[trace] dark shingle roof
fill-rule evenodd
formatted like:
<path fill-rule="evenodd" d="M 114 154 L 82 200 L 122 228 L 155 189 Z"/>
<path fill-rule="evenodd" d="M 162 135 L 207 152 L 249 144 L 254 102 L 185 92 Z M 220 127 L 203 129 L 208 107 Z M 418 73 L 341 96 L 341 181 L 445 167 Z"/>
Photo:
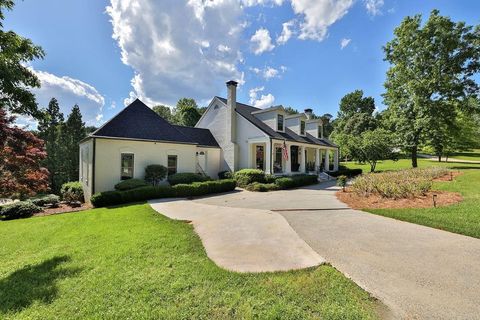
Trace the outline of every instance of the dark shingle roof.
<path fill-rule="evenodd" d="M 192 137 L 187 135 L 175 126 L 169 123 L 137 98 L 134 102 L 133 102 L 99 129 L 92 133 L 92 137 L 109 137 L 129 139 L 135 139 L 161 141 L 183 143 L 198 144 Z"/>
<path fill-rule="evenodd" d="M 255 107 L 237 102 L 236 105 L 236 111 L 254 125 L 261 130 L 267 134 L 271 137 L 277 139 L 297 142 L 325 146 L 335 147 L 337 146 L 326 139 L 319 139 L 307 133 L 306 137 L 301 136 L 297 134 L 293 131 L 285 127 L 285 133 L 279 132 L 276 131 L 253 115 L 252 114 L 253 111 L 263 110 Z M 225 104 L 227 103 L 227 99 L 220 97 L 216 97 Z"/>
<path fill-rule="evenodd" d="M 174 125 L 175 129 L 176 128 L 186 136 L 198 143 L 199 145 L 204 146 L 215 147 L 219 147 L 219 146 L 209 129 L 189 127 L 184 126 Z"/>

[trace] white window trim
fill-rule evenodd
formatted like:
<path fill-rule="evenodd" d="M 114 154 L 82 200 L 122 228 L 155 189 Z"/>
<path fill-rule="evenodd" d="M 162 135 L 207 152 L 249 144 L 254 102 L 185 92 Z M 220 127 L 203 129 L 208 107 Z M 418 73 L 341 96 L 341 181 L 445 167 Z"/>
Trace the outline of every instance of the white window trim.
<path fill-rule="evenodd" d="M 135 153 L 133 152 L 121 152 L 120 155 L 120 181 L 125 181 L 123 180 L 122 179 L 122 155 L 125 154 L 129 154 L 133 155 L 133 162 L 132 171 L 132 175 L 131 179 L 135 178 L 134 177 L 135 171 Z M 127 179 L 126 179 L 124 180 L 129 180 Z"/>
<path fill-rule="evenodd" d="M 275 130 L 278 132 L 283 132 L 284 134 L 285 130 L 285 121 L 286 123 L 285 115 L 277 113 L 275 117 Z M 281 115 L 283 116 L 283 126 L 282 130 L 278 130 L 278 116 Z"/>
<path fill-rule="evenodd" d="M 169 169 L 169 165 L 168 161 L 169 157 L 176 157 L 176 165 L 175 169 L 176 167 L 175 173 L 178 173 L 178 154 L 167 154 L 167 164 L 166 162 L 167 166 L 167 175 L 171 174 L 169 172 L 168 174 Z"/>
<path fill-rule="evenodd" d="M 306 121 L 301 119 L 299 119 L 299 135 L 302 136 L 306 136 Z M 304 122 L 304 131 L 302 134 L 302 128 L 301 123 Z"/>

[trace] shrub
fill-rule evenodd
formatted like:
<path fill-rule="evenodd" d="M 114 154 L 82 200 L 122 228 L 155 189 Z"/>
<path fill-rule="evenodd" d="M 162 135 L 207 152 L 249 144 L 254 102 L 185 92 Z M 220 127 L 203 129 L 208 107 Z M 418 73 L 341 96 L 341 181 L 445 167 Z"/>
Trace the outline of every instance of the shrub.
<path fill-rule="evenodd" d="M 78 201 L 83 202 L 84 202 L 84 197 L 83 188 L 81 183 L 77 181 L 73 182 L 68 182 L 62 185 L 60 192 L 63 200 L 70 202 Z"/>
<path fill-rule="evenodd" d="M 115 205 L 132 202 L 143 201 L 153 199 L 175 197 L 187 197 L 204 195 L 214 193 L 225 192 L 234 190 L 236 185 L 235 181 L 230 179 L 231 180 L 223 180 L 200 182 L 196 182 L 189 184 L 180 184 L 173 186 L 150 186 L 142 187 L 126 191 L 108 191 L 94 194 L 91 199 L 92 204 L 96 207 L 101 207 Z"/>
<path fill-rule="evenodd" d="M 265 183 L 269 184 L 274 183 L 275 183 L 276 179 L 278 179 L 278 177 L 274 175 L 268 174 L 266 174 L 265 177 Z"/>
<path fill-rule="evenodd" d="M 254 183 L 247 185 L 246 188 L 249 191 L 261 192 L 265 192 L 277 190 L 279 189 L 279 186 L 277 184 L 273 183 L 264 183 L 254 182 Z"/>
<path fill-rule="evenodd" d="M 327 173 L 333 177 L 337 177 L 343 175 L 347 177 L 347 178 L 351 178 L 362 174 L 363 172 L 364 171 L 360 168 L 357 168 L 351 169 L 344 166 L 340 166 L 338 171 L 332 172 Z"/>
<path fill-rule="evenodd" d="M 28 200 L 31 202 L 35 205 L 41 207 L 43 207 L 49 205 L 52 207 L 57 207 L 60 201 L 60 197 L 54 194 L 50 194 L 48 195 L 37 198 Z"/>
<path fill-rule="evenodd" d="M 257 169 L 243 169 L 234 173 L 234 177 L 237 182 L 238 187 L 245 187 L 250 184 L 254 182 L 258 182 L 263 183 L 265 182 L 265 175 L 264 171 Z"/>
<path fill-rule="evenodd" d="M 201 182 L 210 180 L 210 178 L 196 173 L 177 173 L 168 176 L 168 182 L 173 186 L 179 184 L 189 184 L 195 182 Z"/>
<path fill-rule="evenodd" d="M 278 178 L 275 180 L 275 184 L 281 189 L 287 189 L 291 188 L 304 186 L 318 183 L 318 176 L 316 175 L 308 175 L 302 174 L 300 175 L 295 175 L 288 177 L 284 177 Z"/>
<path fill-rule="evenodd" d="M 149 185 L 146 182 L 146 181 L 139 179 L 128 179 L 123 181 L 122 181 L 114 186 L 115 190 L 124 191 L 142 187 L 147 186 Z"/>
<path fill-rule="evenodd" d="M 7 220 L 22 218 L 26 218 L 32 216 L 33 214 L 41 211 L 41 208 L 30 201 L 21 201 L 10 204 L 6 205 L 0 207 L 0 216 L 3 216 L 4 219 Z"/>
<path fill-rule="evenodd" d="M 218 173 L 218 175 L 219 179 L 223 180 L 224 179 L 232 179 L 233 177 L 232 173 L 229 171 L 222 171 Z"/>
<path fill-rule="evenodd" d="M 377 173 L 369 173 L 356 178 L 352 184 L 352 190 L 356 193 L 362 196 L 368 196 L 374 194 L 387 198 L 391 198 L 396 199 L 417 197 L 425 194 L 430 191 L 433 184 L 433 179 L 446 175 L 448 171 L 447 169 L 434 167 L 432 168 L 412 169 Z"/>
<path fill-rule="evenodd" d="M 342 189 L 345 193 L 345 189 L 347 182 L 347 178 L 348 180 L 347 176 L 343 175 L 340 175 L 337 179 L 337 185 L 343 188 Z"/>
<path fill-rule="evenodd" d="M 158 165 L 154 164 L 152 165 L 148 165 L 145 169 L 145 180 L 147 181 L 154 186 L 158 185 L 166 176 L 168 171 L 166 167 L 162 165 Z"/>

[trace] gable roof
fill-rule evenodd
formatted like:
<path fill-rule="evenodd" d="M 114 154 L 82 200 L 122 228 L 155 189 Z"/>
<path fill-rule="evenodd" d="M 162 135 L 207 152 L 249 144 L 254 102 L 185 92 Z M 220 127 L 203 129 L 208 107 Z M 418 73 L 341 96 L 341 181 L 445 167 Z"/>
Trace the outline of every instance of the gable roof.
<path fill-rule="evenodd" d="M 284 140 L 302 143 L 319 145 L 323 146 L 334 147 L 338 147 L 327 139 L 319 139 L 307 133 L 305 137 L 299 135 L 290 129 L 286 128 L 284 133 L 276 131 L 262 121 L 256 117 L 252 113 L 256 111 L 263 110 L 258 108 L 248 105 L 237 102 L 236 105 L 236 112 L 243 116 L 246 119 L 262 131 L 271 137 L 275 139 Z M 227 99 L 217 96 L 216 98 L 226 105 Z"/>
<path fill-rule="evenodd" d="M 103 137 L 124 139 L 143 140 L 205 145 L 219 147 L 210 132 L 203 132 L 206 130 L 190 130 L 185 127 L 176 126 L 171 124 L 156 113 L 141 101 L 138 98 L 118 114 L 89 136 L 92 137 Z"/>
<path fill-rule="evenodd" d="M 209 129 L 200 128 L 183 126 L 178 125 L 174 125 L 175 129 L 176 128 L 186 136 L 197 143 L 202 146 L 213 147 L 219 147 L 218 143 L 212 134 Z"/>

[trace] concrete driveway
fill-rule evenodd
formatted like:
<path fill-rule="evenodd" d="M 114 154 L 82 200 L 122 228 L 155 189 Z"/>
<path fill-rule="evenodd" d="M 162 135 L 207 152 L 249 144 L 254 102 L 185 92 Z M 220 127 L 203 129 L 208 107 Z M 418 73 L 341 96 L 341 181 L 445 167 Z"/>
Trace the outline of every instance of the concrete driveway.
<path fill-rule="evenodd" d="M 205 204 L 241 208 L 274 210 L 284 216 L 299 236 L 307 242 L 317 253 L 363 288 L 382 301 L 392 310 L 395 318 L 404 319 L 480 319 L 480 240 L 456 234 L 349 209 L 334 196 L 336 189 L 333 183 L 327 182 L 316 186 L 294 190 L 263 193 L 239 192 L 199 199 L 194 202 Z"/>

